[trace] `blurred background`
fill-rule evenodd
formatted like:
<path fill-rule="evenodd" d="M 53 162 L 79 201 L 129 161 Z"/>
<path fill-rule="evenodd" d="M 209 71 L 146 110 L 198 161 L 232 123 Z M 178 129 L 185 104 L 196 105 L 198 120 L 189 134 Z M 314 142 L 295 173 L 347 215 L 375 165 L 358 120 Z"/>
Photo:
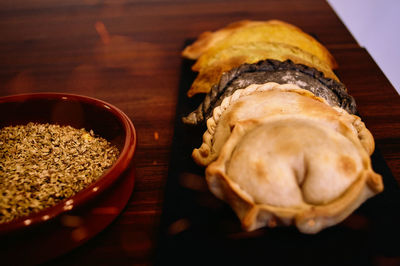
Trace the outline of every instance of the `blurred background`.
<path fill-rule="evenodd" d="M 400 36 L 399 32 L 400 20 L 400 0 L 327 0 L 328 2 L 338 15 L 361 46 L 365 47 L 400 95 L 400 71 L 398 65 L 400 61 Z"/>

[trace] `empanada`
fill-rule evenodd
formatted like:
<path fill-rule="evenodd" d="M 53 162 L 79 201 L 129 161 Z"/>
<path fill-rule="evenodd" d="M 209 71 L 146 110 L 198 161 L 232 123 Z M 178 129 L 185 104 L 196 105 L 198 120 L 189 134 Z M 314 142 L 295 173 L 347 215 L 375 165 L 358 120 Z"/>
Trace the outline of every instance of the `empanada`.
<path fill-rule="evenodd" d="M 292 114 L 284 116 L 272 116 L 257 120 L 249 120 L 235 123 L 231 134 L 222 149 L 218 160 L 209 165 L 206 170 L 206 178 L 212 193 L 229 204 L 237 214 L 245 230 L 249 231 L 266 226 L 272 227 L 278 224 L 288 225 L 295 224 L 302 233 L 316 233 L 325 228 L 336 224 L 342 221 L 367 199 L 383 190 L 382 178 L 372 170 L 369 155 L 358 139 L 357 132 L 339 129 L 348 127 L 343 122 L 332 117 L 328 119 L 300 114 Z"/>
<path fill-rule="evenodd" d="M 263 84 L 269 82 L 275 82 L 281 84 L 285 84 L 289 83 L 298 85 L 301 88 L 313 92 L 316 96 L 324 98 L 331 106 L 338 106 L 353 114 L 356 113 L 356 104 L 352 96 L 349 95 L 345 86 L 341 83 L 335 80 L 325 78 L 322 73 L 315 69 L 301 64 L 295 64 L 289 60 L 283 62 L 276 60 L 267 59 L 253 64 L 244 64 L 223 74 L 218 84 L 214 86 L 210 92 L 206 94 L 203 101 L 195 111 L 183 118 L 183 123 L 196 125 L 205 121 L 211 116 L 213 109 L 221 103 L 224 98 L 233 94 L 235 90 L 244 88 L 252 84 Z"/>
<path fill-rule="evenodd" d="M 307 66 L 312 67 L 324 73 L 324 77 L 339 80 L 330 67 L 324 62 L 317 57 L 297 47 L 290 45 L 281 43 L 261 42 L 255 42 L 251 43 L 243 43 L 230 46 L 223 49 L 210 49 L 201 56 L 192 67 L 192 70 L 199 72 L 191 87 L 188 92 L 188 96 L 191 97 L 198 93 L 208 93 L 211 89 L 213 85 L 217 84 L 223 73 L 228 71 L 245 63 L 251 64 L 266 59 L 273 59 L 281 61 L 290 60 L 297 64 L 303 64 Z"/>
<path fill-rule="evenodd" d="M 337 68 L 337 64 L 334 58 L 326 48 L 311 36 L 304 32 L 300 28 L 285 22 L 277 20 L 261 21 L 256 21 L 244 20 L 242 21 L 236 22 L 214 32 L 203 32 L 193 44 L 186 47 L 182 53 L 183 56 L 192 59 L 196 59 L 211 48 L 218 49 L 224 49 L 235 44 L 255 42 L 276 42 L 288 44 L 299 48 L 309 53 L 314 55 L 327 64 L 332 69 Z"/>
<path fill-rule="evenodd" d="M 337 107 L 331 107 L 324 99 L 317 97 L 309 91 L 302 89 L 295 85 L 291 84 L 280 85 L 276 83 L 268 83 L 261 85 L 257 85 L 253 84 L 245 89 L 237 90 L 231 96 L 227 97 L 222 101 L 221 105 L 215 108 L 213 112 L 213 117 L 207 120 L 207 130 L 203 136 L 203 142 L 200 148 L 193 150 L 192 156 L 196 163 L 203 166 L 206 166 L 217 158 L 223 146 L 230 135 L 232 130 L 236 123 L 242 121 L 274 116 L 284 116 L 296 114 L 302 114 L 303 116 L 314 117 L 327 120 L 331 120 L 336 123 L 339 131 L 352 131 L 356 133 L 368 154 L 372 154 L 374 147 L 374 141 L 372 136 L 358 116 L 351 115 L 342 109 Z"/>

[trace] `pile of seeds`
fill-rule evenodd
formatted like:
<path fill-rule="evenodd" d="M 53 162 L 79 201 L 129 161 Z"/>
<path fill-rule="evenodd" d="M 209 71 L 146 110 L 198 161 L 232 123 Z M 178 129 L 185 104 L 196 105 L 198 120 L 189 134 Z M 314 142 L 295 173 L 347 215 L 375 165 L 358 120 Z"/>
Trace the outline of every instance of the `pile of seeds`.
<path fill-rule="evenodd" d="M 84 129 L 76 129 L 70 126 L 63 126 L 47 124 L 30 123 L 26 125 L 5 127 L 0 130 L 0 224 L 21 217 L 54 205 L 62 200 L 72 196 L 99 178 L 117 159 L 119 152 L 117 148 L 102 138 L 95 136 L 92 130 L 88 132 Z"/>

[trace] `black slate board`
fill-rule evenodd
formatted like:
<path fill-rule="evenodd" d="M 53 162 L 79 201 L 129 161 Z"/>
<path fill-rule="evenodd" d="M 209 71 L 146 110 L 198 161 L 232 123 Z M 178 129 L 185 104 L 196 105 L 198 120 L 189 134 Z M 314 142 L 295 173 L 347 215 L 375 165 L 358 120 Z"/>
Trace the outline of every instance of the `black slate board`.
<path fill-rule="evenodd" d="M 241 229 L 239 221 L 229 206 L 216 198 L 208 191 L 204 178 L 204 169 L 196 165 L 191 158 L 192 148 L 200 146 L 205 128 L 193 128 L 183 124 L 180 119 L 198 106 L 202 96 L 188 99 L 186 93 L 196 75 L 190 69 L 192 62 L 184 59 L 182 66 L 172 154 L 165 190 L 165 195 L 155 260 L 157 265 L 277 265 L 377 265 L 400 255 L 400 189 L 378 148 L 372 156 L 373 169 L 382 175 L 385 187 L 384 192 L 368 200 L 342 223 L 326 229 L 315 235 L 306 235 L 298 232 L 295 227 L 264 228 L 251 232 L 245 232 Z"/>

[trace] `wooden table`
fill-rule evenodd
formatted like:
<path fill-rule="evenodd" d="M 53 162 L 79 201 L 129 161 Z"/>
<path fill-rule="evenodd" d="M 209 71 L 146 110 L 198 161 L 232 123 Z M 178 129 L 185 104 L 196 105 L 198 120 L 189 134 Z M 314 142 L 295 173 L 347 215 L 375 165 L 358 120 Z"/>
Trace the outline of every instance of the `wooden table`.
<path fill-rule="evenodd" d="M 62 1 L 26 0 L 22 1 L 1 1 L 0 6 L 0 96 L 22 93 L 51 91 L 81 94 L 101 99 L 121 108 L 132 120 L 136 128 L 139 140 L 135 157 L 136 181 L 132 197 L 125 210 L 108 228 L 79 248 L 52 262 L 63 265 L 119 265 L 152 264 L 155 250 L 171 151 L 182 60 L 180 56 L 185 40 L 196 37 L 205 30 L 214 30 L 236 20 L 249 19 L 259 20 L 278 19 L 292 23 L 318 38 L 332 53 L 339 63 L 337 74 L 357 101 L 360 114 L 375 138 L 377 146 L 381 151 L 395 178 L 400 182 L 400 97 L 364 48 L 360 47 L 326 2 L 321 0 L 218 1 L 150 0 L 143 1 L 127 0 L 66 0 Z"/>

